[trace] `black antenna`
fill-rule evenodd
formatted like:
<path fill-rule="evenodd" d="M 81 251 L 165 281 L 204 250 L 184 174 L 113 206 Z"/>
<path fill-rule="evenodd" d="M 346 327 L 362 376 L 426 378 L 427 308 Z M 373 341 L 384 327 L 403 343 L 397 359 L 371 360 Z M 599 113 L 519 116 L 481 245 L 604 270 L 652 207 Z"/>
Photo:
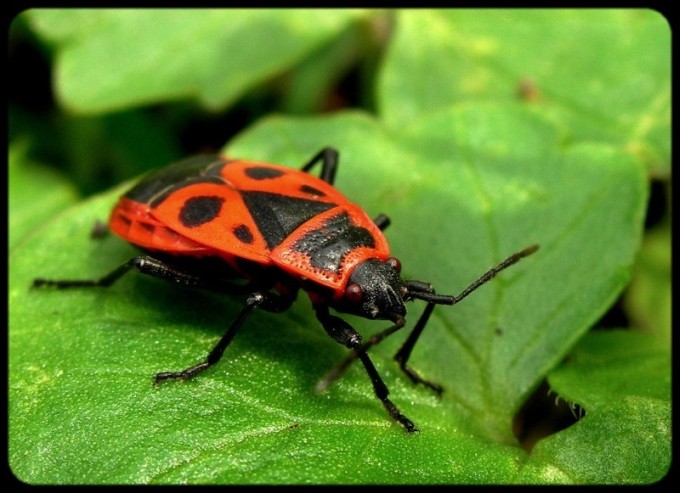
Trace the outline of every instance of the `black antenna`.
<path fill-rule="evenodd" d="M 458 296 L 444 295 L 439 295 L 431 292 L 417 291 L 409 291 L 408 295 L 410 298 L 423 300 L 434 304 L 453 305 L 459 302 L 482 285 L 494 277 L 503 270 L 519 261 L 519 260 L 532 254 L 538 250 L 539 245 L 535 244 L 511 255 L 496 266 L 491 268 L 487 271 L 479 278 L 462 291 Z"/>

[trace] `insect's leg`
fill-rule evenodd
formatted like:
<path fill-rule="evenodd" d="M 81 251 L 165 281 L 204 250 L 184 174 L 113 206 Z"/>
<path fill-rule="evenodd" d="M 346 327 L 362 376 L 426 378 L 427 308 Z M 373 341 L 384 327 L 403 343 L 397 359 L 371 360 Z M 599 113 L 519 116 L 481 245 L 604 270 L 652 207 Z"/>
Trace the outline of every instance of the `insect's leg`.
<path fill-rule="evenodd" d="M 220 279 L 212 279 L 191 274 L 160 260 L 148 255 L 141 255 L 131 259 L 99 279 L 59 280 L 38 278 L 33 280 L 33 287 L 51 286 L 60 289 L 79 287 L 108 287 L 133 268 L 144 274 L 176 282 L 184 286 L 213 289 L 232 294 L 243 294 L 252 291 L 252 287 L 230 283 Z"/>
<path fill-rule="evenodd" d="M 391 222 L 389 217 L 386 215 L 382 213 L 381 213 L 373 219 L 373 221 L 378 228 L 382 231 L 383 231 L 389 226 Z"/>
<path fill-rule="evenodd" d="M 439 394 L 444 390 L 440 385 L 426 380 L 419 376 L 414 370 L 407 366 L 407 362 L 417 341 L 428 321 L 436 304 L 443 304 L 452 305 L 457 303 L 502 271 L 527 256 L 532 254 L 538 249 L 538 245 L 532 245 L 510 256 L 494 267 L 485 272 L 482 276 L 467 287 L 458 296 L 437 295 L 429 283 L 421 281 L 410 280 L 406 281 L 407 295 L 406 299 L 421 299 L 428 302 L 426 308 L 404 343 L 394 357 L 402 369 L 414 383 L 421 383 Z"/>
<path fill-rule="evenodd" d="M 392 418 L 399 422 L 405 428 L 407 432 L 417 432 L 418 430 L 413 422 L 401 413 L 388 397 L 389 391 L 374 365 L 367 354 L 362 347 L 360 334 L 345 321 L 341 318 L 330 315 L 328 311 L 328 307 L 324 305 L 317 305 L 315 308 L 317 317 L 326 331 L 335 341 L 356 352 L 368 374 L 373 386 L 376 395 L 380 400 Z"/>
<path fill-rule="evenodd" d="M 38 278 L 34 279 L 32 286 L 37 287 L 48 286 L 60 289 L 79 287 L 107 287 L 111 285 L 131 269 L 135 267 L 141 270 L 141 266 L 145 265 L 146 256 L 139 256 L 129 260 L 101 278 L 95 279 L 76 279 L 62 280 Z"/>
<path fill-rule="evenodd" d="M 421 377 L 417 372 L 406 364 L 415 345 L 431 316 L 435 303 L 429 302 L 406 340 L 394 357 L 401 369 L 413 382 L 423 384 L 439 394 L 443 392 L 442 386 Z M 359 356 L 359 351 L 354 350 L 341 363 L 326 374 L 316 387 L 316 391 L 322 392 L 343 375 L 348 368 Z M 403 327 L 403 323 L 391 326 L 374 335 L 360 346 L 364 353 L 370 348 L 380 343 L 387 337 Z M 407 281 L 408 289 L 412 292 L 416 290 L 428 292 L 434 294 L 434 291 L 428 283 L 417 281 Z"/>
<path fill-rule="evenodd" d="M 225 350 L 245 320 L 255 308 L 263 306 L 271 302 L 266 293 L 260 292 L 255 292 L 248 297 L 236 318 L 229 327 L 217 344 L 211 351 L 203 362 L 180 371 L 172 372 L 162 372 L 155 375 L 154 380 L 154 385 L 163 381 L 173 379 L 181 379 L 186 380 L 205 370 L 218 362 L 221 358 Z"/>
<path fill-rule="evenodd" d="M 211 351 L 203 362 L 180 371 L 174 372 L 162 372 L 155 375 L 154 380 L 154 385 L 166 380 L 175 379 L 181 379 L 186 380 L 205 370 L 219 361 L 222 357 L 225 350 L 245 320 L 256 307 L 271 312 L 280 312 L 285 310 L 290 307 L 295 298 L 295 293 L 283 296 L 278 296 L 270 293 L 260 292 L 253 292 L 246 300 L 240 312 L 217 344 Z"/>
<path fill-rule="evenodd" d="M 317 163 L 322 162 L 322 169 L 320 175 L 321 180 L 333 185 L 338 165 L 338 151 L 331 147 L 325 147 L 320 151 L 306 164 L 301 169 L 302 171 L 309 172 Z"/>
<path fill-rule="evenodd" d="M 401 369 L 413 382 L 423 384 L 439 394 L 443 392 L 442 386 L 434 382 L 429 381 L 421 377 L 417 372 L 406 364 L 417 341 L 429 319 L 436 303 L 428 303 L 413 329 L 399 351 L 395 354 L 394 359 L 398 362 Z M 321 381 L 316 385 L 316 391 L 321 392 L 325 390 L 344 374 L 349 367 L 359 356 L 358 351 L 352 351 L 340 364 L 327 373 Z M 403 324 L 396 324 L 376 334 L 362 344 L 362 351 L 366 352 L 370 348 L 380 343 L 387 337 L 403 327 Z"/>
<path fill-rule="evenodd" d="M 394 359 L 398 362 L 401 369 L 413 382 L 423 384 L 439 394 L 443 392 L 442 386 L 436 383 L 424 379 L 417 373 L 411 367 L 407 366 L 407 362 L 416 343 L 427 323 L 435 307 L 435 303 L 429 302 L 417 322 L 413 329 L 402 346 L 395 355 Z"/>
<path fill-rule="evenodd" d="M 333 384 L 337 380 L 341 377 L 350 366 L 359 356 L 357 350 L 352 350 L 342 362 L 327 373 L 317 384 L 315 388 L 316 392 L 323 392 Z M 401 329 L 404 325 L 404 322 L 393 325 L 384 330 L 373 335 L 366 341 L 361 344 L 361 350 L 365 352 L 372 347 L 378 344 L 388 336 Z"/>
<path fill-rule="evenodd" d="M 512 255 L 498 265 L 487 272 L 457 296 L 437 295 L 429 282 L 413 280 L 406 281 L 408 295 L 405 300 L 416 299 L 421 299 L 429 302 L 407 339 L 393 358 L 399 363 L 400 367 L 414 383 L 420 383 L 430 388 L 439 394 L 443 393 L 443 388 L 439 384 L 423 379 L 411 368 L 407 366 L 407 362 L 416 343 L 428 321 L 436 304 L 443 304 L 452 305 L 460 301 L 499 272 L 520 260 L 520 259 L 533 253 L 539 248 L 536 244 Z M 317 392 L 324 391 L 341 376 L 358 357 L 357 351 L 352 351 L 341 363 L 326 374 L 316 387 Z M 361 345 L 364 351 L 378 344 L 387 337 L 403 327 L 403 324 L 396 324 L 374 335 Z M 374 221 L 377 225 L 379 216 Z"/>

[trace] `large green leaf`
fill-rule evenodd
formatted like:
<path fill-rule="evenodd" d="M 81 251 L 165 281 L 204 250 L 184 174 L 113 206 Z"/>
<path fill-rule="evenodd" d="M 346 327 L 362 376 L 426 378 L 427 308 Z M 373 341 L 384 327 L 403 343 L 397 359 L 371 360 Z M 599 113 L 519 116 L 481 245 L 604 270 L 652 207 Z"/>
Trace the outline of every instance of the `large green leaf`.
<path fill-rule="evenodd" d="M 225 106 L 254 86 L 288 68 L 341 32 L 350 21 L 363 13 L 350 10 L 316 10 L 224 9 L 218 10 L 178 9 L 95 9 L 61 10 L 39 9 L 28 13 L 28 18 L 39 35 L 54 46 L 58 56 L 56 66 L 56 91 L 62 103 L 71 110 L 86 113 L 97 113 L 173 99 L 196 97 L 207 107 L 215 109 Z"/>
<path fill-rule="evenodd" d="M 604 140 L 622 147 L 644 159 L 650 168 L 665 174 L 670 173 L 670 26 L 658 12 L 642 10 L 499 10 L 423 10 L 399 12 L 397 27 L 384 68 L 379 95 L 381 114 L 390 125 L 396 126 L 455 103 L 473 100 L 505 101 L 522 98 L 533 103 L 543 112 L 551 114 L 568 133 L 570 139 L 580 141 Z"/>
<path fill-rule="evenodd" d="M 590 333 L 579 345 L 569 361 L 549 375 L 550 384 L 561 396 L 586 408 L 588 413 L 577 425 L 538 444 L 522 471 L 519 480 L 528 482 L 583 483 L 607 483 L 611 484 L 655 482 L 668 472 L 671 460 L 670 352 L 663 339 L 628 331 Z"/>
<path fill-rule="evenodd" d="M 80 205 L 26 241 L 10 257 L 9 458 L 13 472 L 30 483 L 338 483 L 485 483 L 514 481 L 527 457 L 511 436 L 511 418 L 526 396 L 618 295 L 625 284 L 639 238 L 645 200 L 644 173 L 636 161 L 609 147 L 592 144 L 563 149 L 554 126 L 526 109 L 503 105 L 480 105 L 439 113 L 393 133 L 361 113 L 295 120 L 274 117 L 248 131 L 227 147 L 232 155 L 299 166 L 325 143 L 342 150 L 337 185 L 371 214 L 388 213 L 394 221 L 387 233 L 394 254 L 402 259 L 405 277 L 430 280 L 440 292 L 456 293 L 506 255 L 535 241 L 541 250 L 492 281 L 455 308 L 439 307 L 412 356 L 413 366 L 446 388 L 441 400 L 404 377 L 390 358 L 404 335 L 396 335 L 370 352 L 396 403 L 422 430 L 411 437 L 387 417 L 360 366 L 352 369 L 323 395 L 314 394 L 314 384 L 346 352 L 325 335 L 303 298 L 285 315 L 256 313 L 237 336 L 222 363 L 188 383 L 169 383 L 153 389 L 150 378 L 158 371 L 180 369 L 201 360 L 239 310 L 237 301 L 130 274 L 108 289 L 29 290 L 33 277 L 71 278 L 100 276 L 133 255 L 133 249 L 114 237 L 94 241 L 87 236 L 93 222 L 106 217 L 119 189 Z M 382 329 L 384 324 L 348 317 L 364 336 Z M 409 306 L 411 324 L 421 308 Z"/>

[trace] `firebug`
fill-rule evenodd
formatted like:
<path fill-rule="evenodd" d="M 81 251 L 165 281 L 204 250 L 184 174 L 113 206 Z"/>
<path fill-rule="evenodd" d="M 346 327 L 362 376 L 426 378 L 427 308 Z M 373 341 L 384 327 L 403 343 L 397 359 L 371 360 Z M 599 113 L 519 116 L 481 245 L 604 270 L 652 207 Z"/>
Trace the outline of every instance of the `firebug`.
<path fill-rule="evenodd" d="M 457 296 L 437 294 L 429 282 L 402 279 L 400 262 L 390 255 L 390 248 L 382 232 L 391 222 L 383 213 L 372 220 L 361 207 L 352 203 L 333 186 L 338 165 L 338 151 L 328 147 L 323 149 L 299 170 L 273 164 L 232 159 L 217 155 L 203 155 L 187 159 L 151 173 L 121 197 L 110 214 L 109 227 L 115 234 L 144 251 L 99 279 L 81 280 L 35 279 L 33 285 L 61 288 L 86 287 L 108 287 L 131 269 L 183 285 L 244 297 L 243 306 L 218 342 L 203 361 L 180 371 L 161 372 L 154 376 L 154 384 L 169 380 L 188 379 L 217 363 L 249 315 L 256 309 L 279 313 L 289 308 L 300 290 L 308 292 L 318 321 L 332 339 L 351 350 L 347 358 L 319 383 L 318 389 L 325 389 L 344 372 L 352 361 L 358 359 L 366 370 L 376 395 L 391 416 L 409 432 L 419 431 L 388 397 L 389 391 L 368 354 L 368 349 L 405 326 L 406 301 L 425 300 L 426 307 L 394 358 L 413 383 L 425 385 L 440 395 L 443 387 L 422 377 L 406 364 L 436 305 L 454 305 L 504 269 L 536 251 L 539 246 L 533 245 L 514 254 L 487 271 Z M 362 337 L 347 321 L 331 313 L 331 309 L 372 319 L 390 321 L 391 325 L 365 342 Z M 322 169 L 318 178 L 309 173 L 319 163 Z"/>

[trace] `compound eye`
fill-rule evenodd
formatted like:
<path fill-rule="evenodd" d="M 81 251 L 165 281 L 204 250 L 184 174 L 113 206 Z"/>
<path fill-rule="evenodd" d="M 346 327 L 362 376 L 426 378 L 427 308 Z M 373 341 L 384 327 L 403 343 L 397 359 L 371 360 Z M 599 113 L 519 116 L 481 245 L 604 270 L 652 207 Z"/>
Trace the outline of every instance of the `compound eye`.
<path fill-rule="evenodd" d="M 393 257 L 390 257 L 384 262 L 391 266 L 399 273 L 401 272 L 401 263 L 397 258 Z"/>
<path fill-rule="evenodd" d="M 345 298 L 349 301 L 353 303 L 357 303 L 357 304 L 361 302 L 363 297 L 363 289 L 359 284 L 355 283 L 349 283 L 345 290 Z"/>

